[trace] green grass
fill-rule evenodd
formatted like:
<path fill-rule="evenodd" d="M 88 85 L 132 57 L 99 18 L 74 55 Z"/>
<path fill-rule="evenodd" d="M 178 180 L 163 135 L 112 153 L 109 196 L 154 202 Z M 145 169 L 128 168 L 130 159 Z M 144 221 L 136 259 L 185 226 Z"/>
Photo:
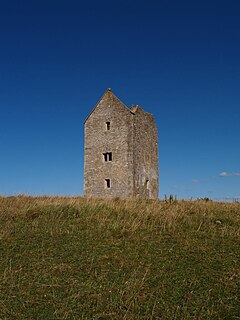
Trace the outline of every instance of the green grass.
<path fill-rule="evenodd" d="M 172 203 L 156 201 L 90 200 L 81 198 L 33 197 L 0 197 L 0 319 L 120 319 L 236 319 L 240 319 L 238 307 L 239 269 L 239 225 L 240 203 L 221 203 L 198 201 L 179 201 Z"/>

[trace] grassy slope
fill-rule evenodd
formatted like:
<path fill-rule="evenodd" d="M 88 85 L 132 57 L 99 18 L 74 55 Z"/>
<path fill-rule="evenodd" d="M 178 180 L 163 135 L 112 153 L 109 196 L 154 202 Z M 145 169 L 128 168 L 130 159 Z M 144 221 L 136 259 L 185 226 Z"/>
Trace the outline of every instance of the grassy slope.
<path fill-rule="evenodd" d="M 0 319 L 172 319 L 240 319 L 237 307 L 237 275 L 239 275 L 239 222 L 240 204 L 228 204 L 209 202 L 177 202 L 172 204 L 154 201 L 142 202 L 117 200 L 113 201 L 89 200 L 78 198 L 33 198 L 20 196 L 16 197 L 0 198 L 1 243 L 0 248 Z"/>

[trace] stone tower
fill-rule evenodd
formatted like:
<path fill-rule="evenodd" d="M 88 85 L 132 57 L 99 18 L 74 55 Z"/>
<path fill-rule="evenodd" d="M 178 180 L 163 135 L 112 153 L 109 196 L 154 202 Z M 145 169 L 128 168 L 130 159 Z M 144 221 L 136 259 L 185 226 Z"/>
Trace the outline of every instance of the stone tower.
<path fill-rule="evenodd" d="M 126 198 L 137 197 L 154 199 L 158 199 L 158 135 L 156 126 L 153 115 L 146 112 L 139 106 L 128 108 L 108 89 L 89 115 L 85 122 L 84 170 L 84 195 L 90 197 L 113 198 L 113 197 Z"/>

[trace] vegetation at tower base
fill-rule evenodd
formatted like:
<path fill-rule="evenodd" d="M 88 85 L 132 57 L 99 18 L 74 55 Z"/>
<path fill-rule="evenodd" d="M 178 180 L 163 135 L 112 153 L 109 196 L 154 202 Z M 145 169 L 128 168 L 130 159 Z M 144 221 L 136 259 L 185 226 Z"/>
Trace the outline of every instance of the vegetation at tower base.
<path fill-rule="evenodd" d="M 201 201 L 179 201 L 169 202 L 149 200 L 92 200 L 80 198 L 46 197 L 0 197 L 1 248 L 0 246 L 0 319 L 172 319 L 238 319 L 237 301 L 239 268 L 239 223 L 240 203 L 221 203 Z"/>

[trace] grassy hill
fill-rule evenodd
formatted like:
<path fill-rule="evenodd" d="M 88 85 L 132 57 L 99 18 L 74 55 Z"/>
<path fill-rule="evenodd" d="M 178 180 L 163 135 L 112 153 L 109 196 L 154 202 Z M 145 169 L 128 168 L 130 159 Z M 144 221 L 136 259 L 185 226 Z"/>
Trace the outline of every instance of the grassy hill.
<path fill-rule="evenodd" d="M 179 201 L 172 203 L 157 201 L 89 200 L 81 198 L 39 197 L 0 197 L 0 319 L 149 319 L 240 319 L 237 307 L 238 299 L 239 253 L 239 227 L 240 203 L 221 203 L 198 201 Z"/>

